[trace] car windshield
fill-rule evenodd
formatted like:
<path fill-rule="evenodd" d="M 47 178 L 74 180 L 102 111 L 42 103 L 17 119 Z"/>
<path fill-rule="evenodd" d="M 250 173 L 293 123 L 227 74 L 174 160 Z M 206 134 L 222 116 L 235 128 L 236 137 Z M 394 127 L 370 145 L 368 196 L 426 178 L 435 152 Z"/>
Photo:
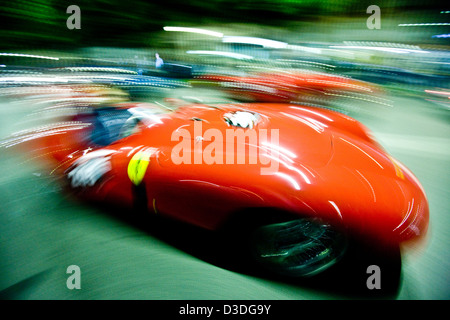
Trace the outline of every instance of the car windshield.
<path fill-rule="evenodd" d="M 139 131 L 140 123 L 147 125 L 159 122 L 159 114 L 166 113 L 163 109 L 155 108 L 156 109 L 141 107 L 123 108 L 111 106 L 104 106 L 93 109 L 94 118 L 93 123 L 93 129 L 91 133 L 91 141 L 98 145 L 103 146 L 109 145 L 120 139 L 124 138 Z"/>

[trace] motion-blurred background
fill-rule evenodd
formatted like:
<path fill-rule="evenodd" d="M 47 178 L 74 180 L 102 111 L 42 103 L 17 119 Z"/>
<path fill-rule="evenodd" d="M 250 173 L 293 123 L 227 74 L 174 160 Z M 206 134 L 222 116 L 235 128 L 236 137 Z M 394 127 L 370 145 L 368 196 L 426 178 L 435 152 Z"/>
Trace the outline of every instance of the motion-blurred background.
<path fill-rule="evenodd" d="M 0 297 L 11 299 L 336 299 L 366 296 L 365 290 L 348 291 L 346 281 L 291 283 L 234 271 L 204 257 L 211 247 L 201 248 L 204 241 L 197 231 L 167 227 L 155 230 L 77 201 L 62 191 L 50 173 L 17 147 L 17 134 L 53 121 L 64 108 L 79 105 L 131 100 L 164 104 L 167 98 L 212 102 L 281 100 L 337 110 L 363 122 L 387 150 L 411 169 L 422 183 L 430 201 L 430 231 L 425 243 L 404 251 L 400 285 L 386 297 L 402 299 L 450 299 L 449 282 L 450 201 L 448 196 L 450 157 L 450 6 L 440 1 L 360 1 L 243 0 L 85 1 L 28 0 L 24 1 L 1 1 L 0 10 L 0 202 Z M 282 74 L 300 74 L 305 79 L 317 74 L 349 85 L 311 88 L 311 81 L 293 90 L 279 88 L 286 84 L 272 77 Z M 74 264 L 80 266 L 82 273 L 82 290 L 68 290 L 66 268 Z M 372 4 L 379 8 L 379 15 L 368 9 Z M 80 11 L 66 10 L 75 4 Z M 164 61 L 158 66 L 156 54 Z M 273 79 L 261 86 L 260 80 Z"/>

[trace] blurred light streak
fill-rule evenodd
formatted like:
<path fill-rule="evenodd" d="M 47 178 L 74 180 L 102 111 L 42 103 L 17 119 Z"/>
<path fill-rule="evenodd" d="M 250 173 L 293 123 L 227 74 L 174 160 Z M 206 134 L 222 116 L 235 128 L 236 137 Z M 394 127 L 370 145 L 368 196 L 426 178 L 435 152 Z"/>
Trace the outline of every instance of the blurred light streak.
<path fill-rule="evenodd" d="M 374 47 L 387 47 L 391 48 L 404 49 L 421 50 L 421 49 L 418 45 L 414 45 L 402 43 L 385 42 L 373 41 L 343 41 L 343 43 L 347 46 L 353 46 Z"/>
<path fill-rule="evenodd" d="M 320 133 L 324 132 L 324 128 L 328 127 L 328 126 L 318 121 L 314 120 L 310 118 L 306 118 L 306 119 L 290 114 L 284 112 L 280 112 L 280 114 L 284 115 L 300 122 L 306 125 L 314 130 L 319 133 Z"/>
<path fill-rule="evenodd" d="M 211 31 L 209 30 L 197 28 L 183 27 L 176 27 L 170 26 L 166 26 L 162 28 L 166 31 L 183 32 L 195 33 L 207 35 L 215 37 L 223 37 L 223 33 Z"/>
<path fill-rule="evenodd" d="M 450 92 L 440 91 L 428 90 L 424 90 L 425 92 L 434 94 L 441 95 L 450 96 Z"/>
<path fill-rule="evenodd" d="M 34 55 L 27 54 L 9 53 L 0 53 L 0 56 L 5 56 L 22 57 L 33 58 L 44 59 L 55 60 L 59 60 L 59 58 L 55 57 L 44 56 Z"/>
<path fill-rule="evenodd" d="M 408 207 L 407 212 L 404 217 L 403 219 L 398 226 L 393 229 L 393 231 L 397 230 L 400 227 L 406 222 L 410 215 L 412 211 L 414 203 L 414 197 L 412 200 L 412 204 L 411 202 L 408 202 Z M 404 229 L 402 232 L 405 231 Z"/>
<path fill-rule="evenodd" d="M 406 27 L 413 26 L 449 26 L 450 24 L 450 23 L 417 23 L 413 24 L 399 24 L 398 26 Z"/>
<path fill-rule="evenodd" d="M 248 55 L 230 52 L 221 51 L 217 51 L 197 50 L 190 50 L 185 53 L 191 54 L 208 55 L 214 55 L 227 57 L 239 59 L 253 59 L 254 57 Z"/>
<path fill-rule="evenodd" d="M 328 201 L 335 209 L 342 220 L 342 216 L 340 211 L 338 207 L 335 202 L 331 201 Z"/>
<path fill-rule="evenodd" d="M 382 170 L 383 169 L 385 168 L 380 164 L 372 157 L 367 153 L 360 148 L 354 144 L 341 137 L 340 138 L 341 140 L 351 145 L 363 153 L 379 166 Z"/>
<path fill-rule="evenodd" d="M 376 199 L 376 197 L 375 192 L 371 184 L 367 179 L 359 170 L 355 170 L 364 180 L 368 185 L 371 190 L 373 197 L 374 202 L 378 201 Z"/>
<path fill-rule="evenodd" d="M 326 92 L 323 94 L 330 96 L 340 97 L 354 99 L 368 102 L 375 103 L 388 107 L 392 108 L 393 106 L 393 104 L 391 103 L 387 103 L 371 99 L 363 98 L 362 97 L 340 94 Z M 388 102 L 391 100 L 380 98 L 378 98 Z"/>
<path fill-rule="evenodd" d="M 429 53 L 429 51 L 427 51 L 420 49 L 421 50 L 409 49 L 398 48 L 382 47 L 362 46 L 329 46 L 330 48 L 349 49 L 355 49 L 372 50 L 389 52 L 396 53 Z"/>
<path fill-rule="evenodd" d="M 108 72 L 118 72 L 123 73 L 138 74 L 138 72 L 130 70 L 118 68 L 97 67 L 66 67 L 65 69 L 72 71 L 76 71 L 80 72 L 89 71 Z"/>
<path fill-rule="evenodd" d="M 322 52 L 322 50 L 318 48 L 306 47 L 307 46 L 293 45 L 289 45 L 285 48 L 298 51 L 302 51 L 312 53 L 321 54 Z"/>
<path fill-rule="evenodd" d="M 282 178 L 291 183 L 291 185 L 295 188 L 293 189 L 299 190 L 301 189 L 300 186 L 297 181 L 290 176 L 284 173 L 280 172 L 277 172 L 274 174 Z"/>
<path fill-rule="evenodd" d="M 262 142 L 261 144 L 265 146 L 267 146 L 272 150 L 274 149 L 278 151 L 282 154 L 284 154 L 283 153 L 287 155 L 287 157 L 292 158 L 297 158 L 297 155 L 289 150 L 278 145 L 266 142 Z M 289 162 L 293 162 L 292 160 Z"/>
<path fill-rule="evenodd" d="M 280 158 L 279 156 L 283 157 L 291 163 L 295 162 L 287 156 L 281 152 L 274 148 L 262 146 L 260 148 L 266 151 L 268 153 L 264 155 L 264 156 L 277 162 L 285 166 L 286 168 L 299 174 L 299 175 L 307 184 L 311 184 L 311 181 L 305 173 L 296 167 L 291 165 L 285 161 L 281 159 Z M 300 164 L 312 177 L 315 177 L 314 174 L 302 165 Z M 276 153 L 276 156 L 271 155 Z M 283 173 L 282 175 L 287 175 Z M 295 181 L 293 178 L 292 179 Z"/>
<path fill-rule="evenodd" d="M 321 117 L 328 121 L 333 122 L 334 120 L 317 112 L 304 108 L 301 107 L 291 106 L 289 108 L 300 110 L 304 112 L 308 112 L 316 115 L 317 116 Z"/>
<path fill-rule="evenodd" d="M 0 82 L 8 83 L 27 82 L 32 82 L 36 83 L 43 82 L 54 82 L 65 83 L 69 82 L 69 78 L 59 77 L 43 77 L 23 76 L 16 77 L 10 76 L 12 77 L 8 77 L 0 78 Z"/>
<path fill-rule="evenodd" d="M 240 36 L 227 36 L 223 37 L 222 42 L 227 43 L 234 43 L 249 44 L 258 45 L 269 48 L 278 48 L 276 49 L 286 48 L 288 44 L 284 42 L 277 41 L 268 39 L 254 37 Z"/>
<path fill-rule="evenodd" d="M 336 66 L 328 64 L 311 61 L 302 60 L 284 59 L 277 59 L 277 61 L 287 62 L 303 64 L 310 64 L 319 66 L 323 66 L 329 68 L 336 68 Z"/>
<path fill-rule="evenodd" d="M 433 35 L 432 38 L 449 38 L 450 36 L 450 34 L 442 34 L 438 35 Z"/>
<path fill-rule="evenodd" d="M 45 126 L 38 128 L 23 130 L 13 134 L 9 139 L 5 140 L 0 143 L 0 147 L 8 148 L 28 141 L 50 136 L 60 134 L 66 133 L 66 131 L 79 130 L 91 125 L 76 121 L 72 121 L 70 122 L 58 123 Z"/>

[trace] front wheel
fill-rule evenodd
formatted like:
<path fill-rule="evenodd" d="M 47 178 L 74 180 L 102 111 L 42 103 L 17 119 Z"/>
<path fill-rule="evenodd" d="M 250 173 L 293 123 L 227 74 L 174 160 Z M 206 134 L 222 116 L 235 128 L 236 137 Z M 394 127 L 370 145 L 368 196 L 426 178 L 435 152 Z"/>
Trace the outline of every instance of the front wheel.
<path fill-rule="evenodd" d="M 248 245 L 250 253 L 254 261 L 265 269 L 278 274 L 286 276 L 303 277 L 312 276 L 321 272 L 327 269 L 340 260 L 347 248 L 348 244 L 348 239 L 344 234 L 334 229 L 329 225 L 321 222 L 315 219 L 298 219 L 290 221 L 274 223 L 268 224 L 254 228 L 249 237 Z"/>

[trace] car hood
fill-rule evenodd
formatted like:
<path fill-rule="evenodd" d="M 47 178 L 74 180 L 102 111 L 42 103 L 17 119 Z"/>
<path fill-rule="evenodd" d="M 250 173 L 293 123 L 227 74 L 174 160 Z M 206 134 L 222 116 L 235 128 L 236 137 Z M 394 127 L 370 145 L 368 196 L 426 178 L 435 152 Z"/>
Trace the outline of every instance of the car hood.
<path fill-rule="evenodd" d="M 239 137 L 246 135 L 245 146 L 257 146 L 259 152 L 270 157 L 275 157 L 281 161 L 286 161 L 290 163 L 298 163 L 317 167 L 327 165 L 333 154 L 332 132 L 326 120 L 315 114 L 287 108 L 281 108 L 276 105 L 268 104 L 246 104 L 234 105 L 223 105 L 219 107 L 203 106 L 192 106 L 188 108 L 182 108 L 174 114 L 174 119 L 179 121 L 175 130 L 182 129 L 189 132 L 189 137 L 197 142 L 202 139 L 203 147 L 207 146 L 210 139 L 204 135 L 211 129 L 216 133 L 220 132 L 224 145 L 239 143 Z M 237 112 L 254 114 L 258 119 L 252 127 L 244 127 L 249 123 L 243 120 L 243 123 L 227 121 L 227 116 Z M 237 152 L 237 149 L 232 149 Z"/>

